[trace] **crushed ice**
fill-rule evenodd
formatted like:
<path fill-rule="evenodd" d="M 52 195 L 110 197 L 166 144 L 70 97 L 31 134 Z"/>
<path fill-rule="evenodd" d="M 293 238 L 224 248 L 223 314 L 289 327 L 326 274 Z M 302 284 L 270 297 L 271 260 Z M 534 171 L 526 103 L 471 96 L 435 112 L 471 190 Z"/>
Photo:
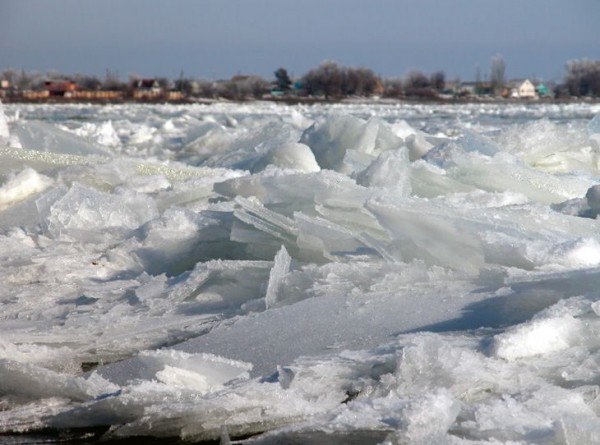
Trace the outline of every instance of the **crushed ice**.
<path fill-rule="evenodd" d="M 439 106 L 433 115 L 429 105 L 362 104 L 284 107 L 265 104 L 214 104 L 210 106 L 61 106 L 11 105 L 0 108 L 0 414 L 1 434 L 108 429 L 103 438 L 150 436 L 202 440 L 258 435 L 248 443 L 274 443 L 322 434 L 369 438 L 374 443 L 597 443 L 600 439 L 600 389 L 597 376 L 600 346 L 600 240 L 598 234 L 599 122 L 597 105 L 491 105 Z"/>

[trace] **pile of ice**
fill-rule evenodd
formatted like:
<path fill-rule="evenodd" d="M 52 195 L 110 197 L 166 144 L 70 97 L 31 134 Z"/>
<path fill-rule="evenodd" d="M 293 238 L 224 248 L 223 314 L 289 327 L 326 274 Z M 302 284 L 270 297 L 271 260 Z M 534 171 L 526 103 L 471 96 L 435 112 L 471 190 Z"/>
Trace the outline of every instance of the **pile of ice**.
<path fill-rule="evenodd" d="M 442 107 L 437 114 L 428 106 L 362 105 L 302 107 L 217 104 L 210 106 L 9 106 L 0 118 L 0 432 L 6 434 L 56 431 L 116 438 L 136 436 L 176 437 L 196 441 L 256 436 L 248 443 L 333 442 L 350 438 L 367 443 L 594 443 L 600 440 L 598 362 L 600 240 L 597 227 L 600 129 L 593 104 L 557 109 L 553 106 Z"/>

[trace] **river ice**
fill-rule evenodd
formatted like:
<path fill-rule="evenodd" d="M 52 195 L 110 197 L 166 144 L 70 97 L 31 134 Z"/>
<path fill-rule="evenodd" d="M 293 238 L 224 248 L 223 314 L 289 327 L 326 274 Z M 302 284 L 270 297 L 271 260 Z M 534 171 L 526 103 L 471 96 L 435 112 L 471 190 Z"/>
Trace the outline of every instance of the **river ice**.
<path fill-rule="evenodd" d="M 600 190 L 600 106 L 595 104 L 520 104 L 405 105 L 381 103 L 298 106 L 222 103 L 207 105 L 0 105 L 0 435 L 13 443 L 70 439 L 105 440 L 146 436 L 194 441 L 209 440 L 255 444 L 295 443 L 450 444 L 600 444 Z"/>

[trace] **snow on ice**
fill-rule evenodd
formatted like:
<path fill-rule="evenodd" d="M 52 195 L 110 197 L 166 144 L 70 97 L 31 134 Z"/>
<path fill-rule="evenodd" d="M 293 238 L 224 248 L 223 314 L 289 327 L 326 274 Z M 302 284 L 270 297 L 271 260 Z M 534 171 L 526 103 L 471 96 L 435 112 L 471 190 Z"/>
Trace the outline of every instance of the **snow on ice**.
<path fill-rule="evenodd" d="M 250 444 L 301 443 L 448 444 L 501 443 L 600 444 L 600 240 L 597 217 L 600 210 L 600 107 L 593 104 L 430 105 L 362 104 L 290 106 L 256 103 L 197 105 L 7 105 L 0 110 L 0 433 L 9 440 L 117 439 L 144 436 L 192 441 L 235 440 Z"/>

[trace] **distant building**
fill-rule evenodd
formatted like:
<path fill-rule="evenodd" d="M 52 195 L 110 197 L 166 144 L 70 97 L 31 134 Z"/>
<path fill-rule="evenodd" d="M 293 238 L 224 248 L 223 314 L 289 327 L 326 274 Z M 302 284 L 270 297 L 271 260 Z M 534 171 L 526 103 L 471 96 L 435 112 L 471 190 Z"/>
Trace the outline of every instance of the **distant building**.
<path fill-rule="evenodd" d="M 137 100 L 152 99 L 157 99 L 161 97 L 163 93 L 163 91 L 158 80 L 154 79 L 137 79 L 132 82 L 133 90 L 133 98 Z"/>
<path fill-rule="evenodd" d="M 477 86 L 480 82 L 463 82 L 457 87 L 458 89 L 458 93 L 462 95 L 474 95 L 476 94 Z"/>
<path fill-rule="evenodd" d="M 516 98 L 530 99 L 534 99 L 538 97 L 538 94 L 534 85 L 529 79 L 526 79 L 517 83 L 516 83 L 511 92 L 511 97 Z"/>
<path fill-rule="evenodd" d="M 0 80 L 0 99 L 5 99 L 8 95 L 8 91 L 10 87 L 10 82 L 7 80 L 3 80 Z"/>
<path fill-rule="evenodd" d="M 458 81 L 446 81 L 444 87 L 442 94 L 447 95 L 458 95 L 461 89 L 461 83 Z"/>
<path fill-rule="evenodd" d="M 536 91 L 539 97 L 551 97 L 552 95 L 551 91 L 550 90 L 547 86 L 542 83 L 541 83 L 536 86 Z"/>
<path fill-rule="evenodd" d="M 79 89 L 78 85 L 74 82 L 66 80 L 62 80 L 58 81 L 53 80 L 44 82 L 44 87 L 50 97 L 64 97 L 68 98 L 72 96 L 72 93 Z"/>
<path fill-rule="evenodd" d="M 484 95 L 493 95 L 493 88 L 489 82 L 462 82 L 459 87 L 458 95 L 477 95 L 479 96 Z"/>
<path fill-rule="evenodd" d="M 185 99 L 183 92 L 179 91 L 166 91 L 164 95 L 164 99 L 168 101 L 180 101 Z"/>
<path fill-rule="evenodd" d="M 101 101 L 118 101 L 123 100 L 124 95 L 122 91 L 95 90 L 80 90 L 72 93 L 71 98 L 80 100 Z"/>
<path fill-rule="evenodd" d="M 38 91 L 30 90 L 23 90 L 20 94 L 21 97 L 26 100 L 44 100 L 49 98 L 51 93 L 47 90 Z"/>

